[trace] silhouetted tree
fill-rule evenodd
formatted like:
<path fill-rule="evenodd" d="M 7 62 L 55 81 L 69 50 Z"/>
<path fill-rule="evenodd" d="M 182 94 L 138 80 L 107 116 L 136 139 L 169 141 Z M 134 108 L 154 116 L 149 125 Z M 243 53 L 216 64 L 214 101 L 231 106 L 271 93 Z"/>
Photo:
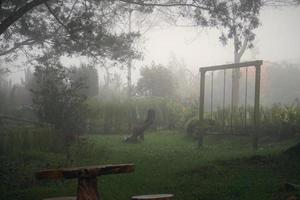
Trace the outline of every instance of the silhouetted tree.
<path fill-rule="evenodd" d="M 38 117 L 41 122 L 45 122 L 53 125 L 57 129 L 63 131 L 67 139 L 76 134 L 80 133 L 84 127 L 85 111 L 85 107 L 84 102 L 86 98 L 79 90 L 84 87 L 81 82 L 72 80 L 70 77 L 70 72 L 59 63 L 52 64 L 50 63 L 44 66 L 37 66 L 34 73 L 37 85 L 37 87 L 32 90 L 33 98 L 33 106 L 36 112 Z"/>
<path fill-rule="evenodd" d="M 120 61 L 125 61 L 128 56 L 135 54 L 130 45 L 137 34 L 133 33 L 131 34 L 121 33 L 114 28 L 118 18 L 120 7 L 119 1 L 97 1 L 93 0 L 85 1 L 81 0 L 77 1 L 69 0 L 66 1 L 60 0 L 51 1 L 47 0 L 22 0 L 18 1 L 2 0 L 0 7 L 0 56 L 5 56 L 6 59 L 11 60 L 16 56 L 19 56 L 23 51 L 27 55 L 33 56 L 39 58 L 39 61 L 44 61 L 51 57 L 59 57 L 62 55 L 77 55 L 86 56 L 100 61 L 102 57 L 109 59 Z M 35 51 L 30 50 L 35 49 Z"/>
<path fill-rule="evenodd" d="M 74 67 L 71 69 L 71 79 L 75 81 L 80 81 L 83 83 L 84 87 L 84 88 L 81 89 L 82 94 L 83 94 L 88 97 L 92 97 L 98 95 L 99 89 L 99 84 L 98 73 L 97 69 L 93 66 L 92 65 L 80 64 L 82 65 L 78 68 Z"/>
<path fill-rule="evenodd" d="M 154 96 L 163 97 L 174 96 L 175 92 L 175 84 L 174 79 L 172 73 L 169 69 L 164 67 L 160 65 L 153 65 L 150 67 L 145 67 L 140 70 L 141 76 L 141 77 L 138 81 L 137 86 L 137 90 L 139 94 L 147 96 Z"/>

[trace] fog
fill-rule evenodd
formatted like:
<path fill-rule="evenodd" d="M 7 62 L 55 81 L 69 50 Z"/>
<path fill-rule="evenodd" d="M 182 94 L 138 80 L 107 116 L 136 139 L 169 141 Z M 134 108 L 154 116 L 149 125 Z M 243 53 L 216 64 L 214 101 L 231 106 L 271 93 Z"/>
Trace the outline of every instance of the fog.
<path fill-rule="evenodd" d="M 105 200 L 148 200 L 251 199 L 300 200 L 300 36 L 300 0 L 233 0 L 229 1 L 221 0 L 182 1 L 172 0 L 104 0 L 100 1 L 86 0 L 24 0 L 18 1 L 0 0 L 0 199 L 25 200 L 56 199 Z"/>

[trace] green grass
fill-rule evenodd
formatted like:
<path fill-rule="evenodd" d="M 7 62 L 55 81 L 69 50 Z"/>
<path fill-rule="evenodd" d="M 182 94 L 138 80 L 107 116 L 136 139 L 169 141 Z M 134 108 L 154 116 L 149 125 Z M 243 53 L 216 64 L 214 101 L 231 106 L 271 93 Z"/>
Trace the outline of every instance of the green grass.
<path fill-rule="evenodd" d="M 141 143 L 133 144 L 122 143 L 122 135 L 104 136 L 98 136 L 94 135 L 89 137 L 89 147 L 76 146 L 72 147 L 72 165 L 87 165 L 121 163 L 135 163 L 135 172 L 130 174 L 109 175 L 99 178 L 99 188 L 105 200 L 129 200 L 131 196 L 139 194 L 160 193 L 173 193 L 177 200 L 191 200 L 204 199 L 211 200 L 256 199 L 277 199 L 281 196 L 280 187 L 286 182 L 300 183 L 300 159 L 290 158 L 281 155 L 282 151 L 298 141 L 293 140 L 282 143 L 264 144 L 255 152 L 251 148 L 250 138 L 240 137 L 205 137 L 205 146 L 199 150 L 195 141 L 187 138 L 182 134 L 169 131 L 150 133 L 146 134 L 145 141 Z M 56 196 L 75 195 L 77 182 L 73 180 L 59 182 L 50 182 L 40 181 L 33 184 L 34 186 L 10 191 L 3 194 L 3 199 L 12 199 L 33 200 Z M 44 159 L 52 166 L 58 165 L 59 161 L 55 160 L 52 155 L 45 153 L 32 158 L 33 160 Z M 39 168 L 35 166 L 35 170 Z"/>

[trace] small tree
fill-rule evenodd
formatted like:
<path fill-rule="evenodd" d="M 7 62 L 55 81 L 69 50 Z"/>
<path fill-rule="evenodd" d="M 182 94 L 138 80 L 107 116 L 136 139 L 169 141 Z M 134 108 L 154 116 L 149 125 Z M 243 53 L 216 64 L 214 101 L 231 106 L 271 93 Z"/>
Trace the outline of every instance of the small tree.
<path fill-rule="evenodd" d="M 73 67 L 71 70 L 72 73 L 70 75 L 72 80 L 78 82 L 78 81 L 84 83 L 84 85 L 85 87 L 81 89 L 81 91 L 85 96 L 90 97 L 97 96 L 99 91 L 99 82 L 98 73 L 97 69 L 93 66 L 91 65 L 81 64 L 79 68 Z"/>
<path fill-rule="evenodd" d="M 36 112 L 38 117 L 41 122 L 45 122 L 51 124 L 58 130 L 63 131 L 66 140 L 73 139 L 75 135 L 81 132 L 84 125 L 84 121 L 85 109 L 84 102 L 86 98 L 83 94 L 79 92 L 83 86 L 81 82 L 73 81 L 70 77 L 70 72 L 60 64 L 48 64 L 44 66 L 39 66 L 35 68 L 34 75 L 36 79 L 36 87 L 31 89 L 33 96 L 33 106 Z"/>
<path fill-rule="evenodd" d="M 168 69 L 160 65 L 155 66 L 154 64 L 152 67 L 146 67 L 142 68 L 140 72 L 142 77 L 138 80 L 137 87 L 138 92 L 142 95 L 149 96 L 154 96 L 161 97 L 174 96 L 175 92 L 175 84 L 172 72 Z"/>

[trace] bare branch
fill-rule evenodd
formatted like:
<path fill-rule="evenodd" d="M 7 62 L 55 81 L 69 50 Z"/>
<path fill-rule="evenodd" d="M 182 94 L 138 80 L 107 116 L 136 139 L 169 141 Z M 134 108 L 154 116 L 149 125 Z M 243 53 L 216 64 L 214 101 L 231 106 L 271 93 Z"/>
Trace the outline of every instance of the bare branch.
<path fill-rule="evenodd" d="M 4 51 L 0 51 L 0 56 L 3 56 L 13 52 L 14 51 L 18 48 L 22 46 L 29 45 L 34 45 L 32 44 L 36 43 L 36 41 L 29 39 L 26 40 L 18 43 L 15 43 L 13 47 L 9 49 Z"/>
<path fill-rule="evenodd" d="M 44 3 L 50 13 L 61 26 L 65 28 L 65 29 L 70 35 L 70 31 L 68 27 L 58 18 L 50 7 L 46 1 L 45 3 Z"/>

